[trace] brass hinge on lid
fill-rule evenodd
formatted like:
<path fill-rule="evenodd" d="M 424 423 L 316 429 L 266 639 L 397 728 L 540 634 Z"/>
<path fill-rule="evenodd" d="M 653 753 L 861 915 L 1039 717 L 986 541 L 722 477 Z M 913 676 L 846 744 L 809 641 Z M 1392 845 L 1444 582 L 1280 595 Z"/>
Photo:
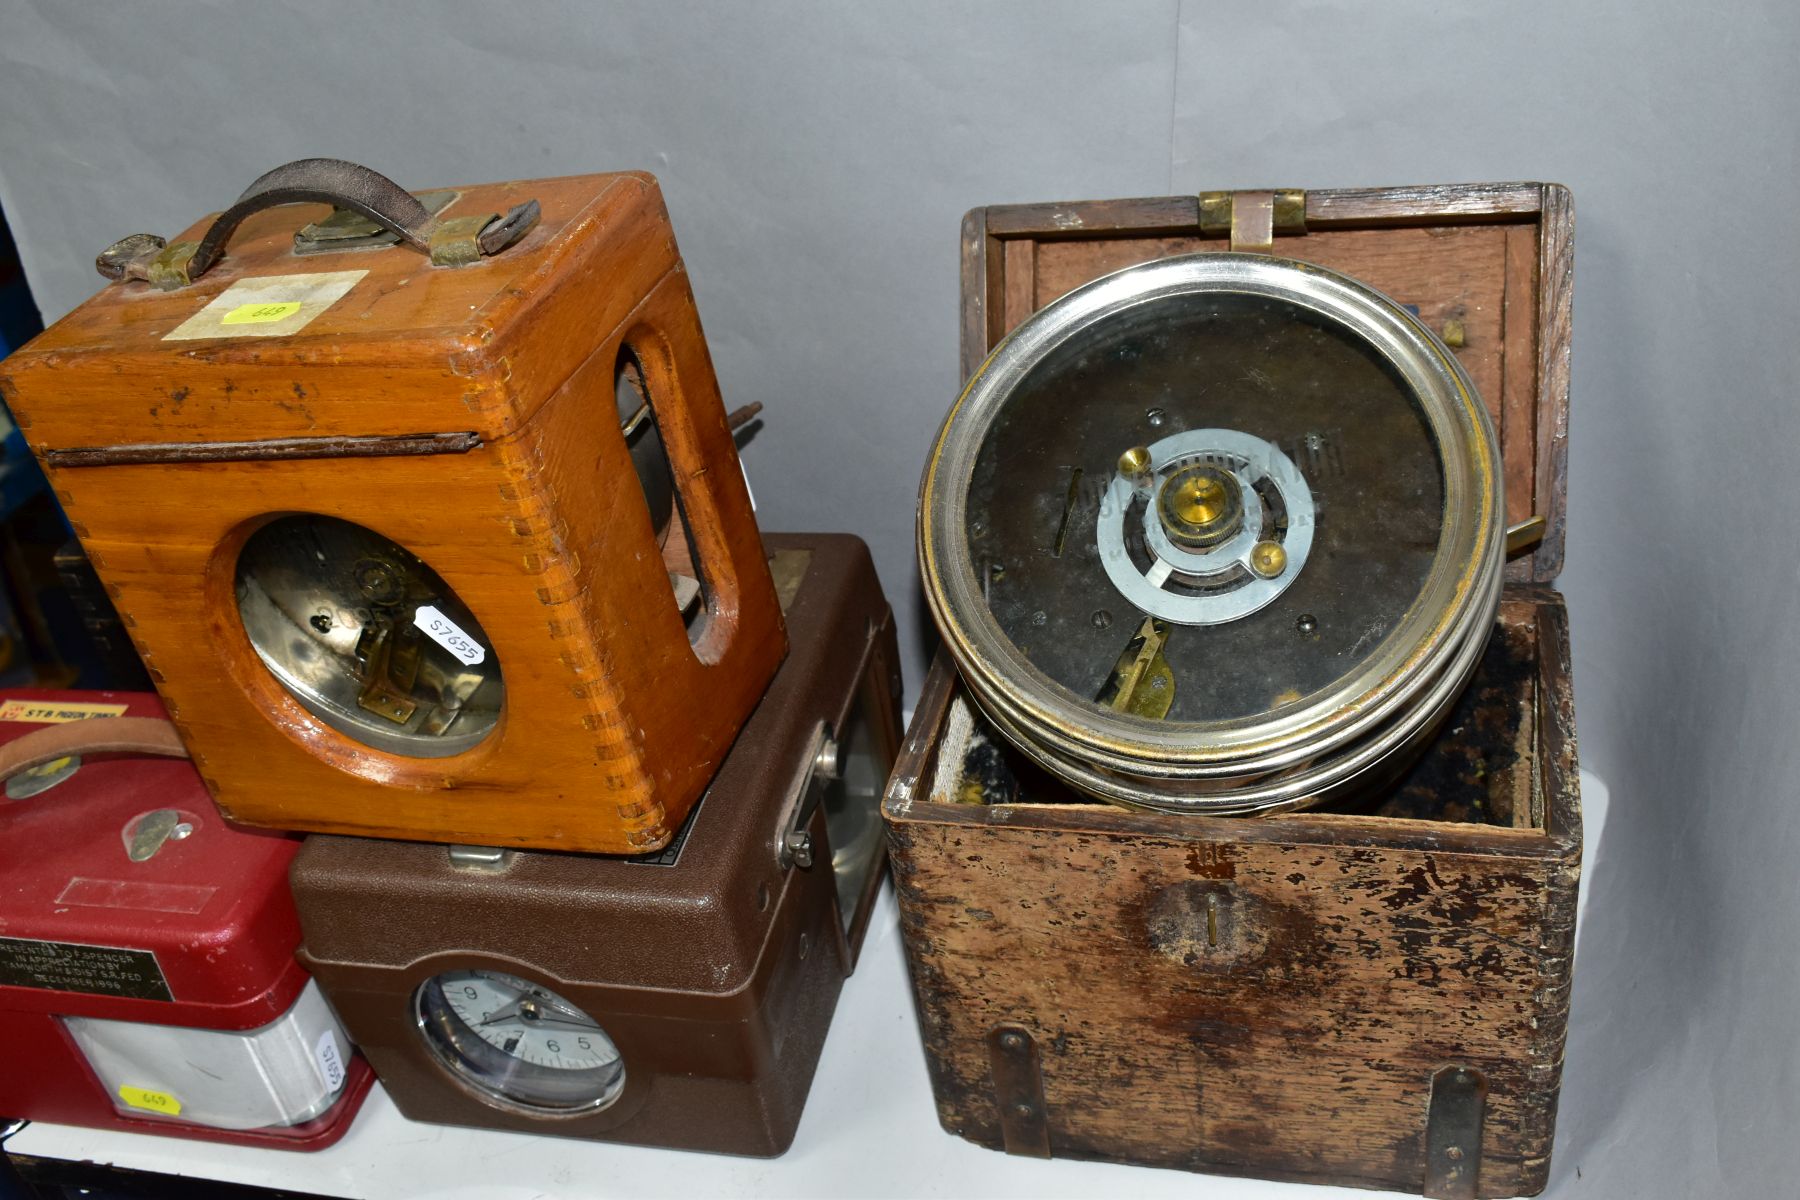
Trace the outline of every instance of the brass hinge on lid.
<path fill-rule="evenodd" d="M 1275 235 L 1305 234 L 1306 192 L 1300 188 L 1256 191 L 1209 191 L 1198 194 L 1199 226 L 1202 233 L 1210 236 L 1229 235 L 1231 251 L 1271 254 Z"/>

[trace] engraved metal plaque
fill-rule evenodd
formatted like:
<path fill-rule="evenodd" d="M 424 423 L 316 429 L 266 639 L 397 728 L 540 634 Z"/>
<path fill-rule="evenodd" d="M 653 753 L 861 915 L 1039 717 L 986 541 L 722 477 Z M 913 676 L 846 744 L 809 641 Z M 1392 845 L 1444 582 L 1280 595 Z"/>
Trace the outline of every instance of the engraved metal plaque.
<path fill-rule="evenodd" d="M 25 939 L 0 938 L 0 985 L 26 987 L 172 1002 L 173 996 L 153 951 Z"/>

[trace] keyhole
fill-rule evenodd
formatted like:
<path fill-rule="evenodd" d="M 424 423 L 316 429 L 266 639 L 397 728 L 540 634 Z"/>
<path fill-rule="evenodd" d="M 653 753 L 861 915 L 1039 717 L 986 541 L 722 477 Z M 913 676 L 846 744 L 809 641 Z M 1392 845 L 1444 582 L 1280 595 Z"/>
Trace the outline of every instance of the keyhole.
<path fill-rule="evenodd" d="M 1209 893 L 1206 898 L 1207 938 L 1209 947 L 1216 947 L 1218 942 L 1217 915 L 1217 895 Z"/>

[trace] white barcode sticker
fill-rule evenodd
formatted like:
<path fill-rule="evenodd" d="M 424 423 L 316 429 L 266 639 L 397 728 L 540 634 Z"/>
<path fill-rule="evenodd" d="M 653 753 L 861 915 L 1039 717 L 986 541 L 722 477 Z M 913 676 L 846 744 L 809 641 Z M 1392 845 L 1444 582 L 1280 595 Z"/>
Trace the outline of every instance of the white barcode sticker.
<path fill-rule="evenodd" d="M 322 1032 L 315 1046 L 315 1055 L 329 1090 L 334 1092 L 344 1084 L 346 1072 L 332 1028 L 326 1028 Z"/>
<path fill-rule="evenodd" d="M 467 665 L 481 664 L 486 658 L 486 650 L 434 606 L 420 606 L 415 612 L 413 624 Z"/>

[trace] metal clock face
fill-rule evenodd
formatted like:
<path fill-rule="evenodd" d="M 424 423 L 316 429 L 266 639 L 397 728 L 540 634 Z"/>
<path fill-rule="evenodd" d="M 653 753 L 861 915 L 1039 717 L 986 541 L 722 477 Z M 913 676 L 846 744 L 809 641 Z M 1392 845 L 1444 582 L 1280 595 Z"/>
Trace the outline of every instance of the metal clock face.
<path fill-rule="evenodd" d="M 1444 502 L 1441 461 L 1418 403 L 1386 362 L 1341 326 L 1285 299 L 1203 291 L 1141 306 L 1071 336 L 1013 389 L 986 432 L 966 497 L 970 547 L 981 557 L 983 601 L 1006 636 L 1037 669 L 1085 701 L 1100 696 L 1148 619 L 1171 670 L 1164 688 L 1116 709 L 1140 714 L 1155 701 L 1158 722 L 1214 722 L 1258 716 L 1325 690 L 1377 651 L 1421 593 L 1438 554 Z"/>
<path fill-rule="evenodd" d="M 972 378 L 939 435 L 921 492 L 921 570 L 932 613 L 969 689 L 997 729 L 1049 770 L 1098 798 L 1174 812 L 1247 813 L 1309 806 L 1378 782 L 1435 724 L 1475 666 L 1499 601 L 1504 504 L 1490 417 L 1452 354 L 1398 304 L 1349 278 L 1315 267 L 1251 254 L 1196 254 L 1144 263 L 1094 281 L 1049 304 L 1006 337 Z"/>
<path fill-rule="evenodd" d="M 614 1102 L 624 1088 L 625 1070 L 619 1050 L 590 1015 L 546 987 L 502 972 L 473 969 L 445 972 L 425 982 L 415 996 L 415 1015 L 421 1035 L 438 1061 L 491 1100 L 527 1111 L 562 1114 L 598 1110 Z"/>
<path fill-rule="evenodd" d="M 236 586 L 240 617 L 259 659 L 309 712 L 336 730 L 379 750 L 415 757 L 441 757 L 467 750 L 486 738 L 498 721 L 504 685 L 492 643 L 473 614 L 443 579 L 416 555 L 375 531 L 342 519 L 314 514 L 296 514 L 274 520 L 251 536 L 238 557 Z"/>

